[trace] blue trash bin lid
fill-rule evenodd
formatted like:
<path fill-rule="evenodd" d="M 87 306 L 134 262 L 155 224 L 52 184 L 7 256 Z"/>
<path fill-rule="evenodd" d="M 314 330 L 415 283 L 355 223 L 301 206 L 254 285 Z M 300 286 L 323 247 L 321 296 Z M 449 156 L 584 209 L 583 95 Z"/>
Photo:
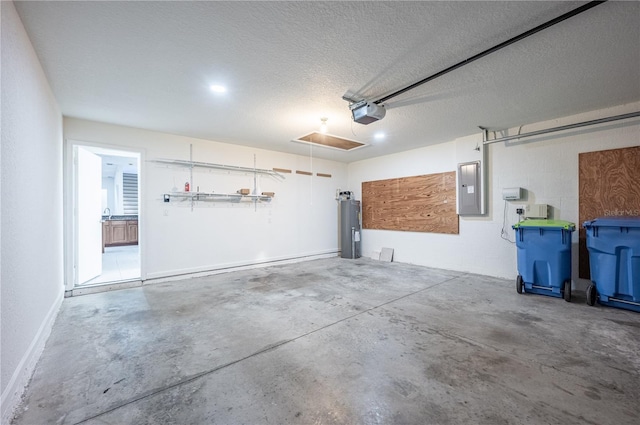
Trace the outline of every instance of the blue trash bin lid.
<path fill-rule="evenodd" d="M 593 220 L 585 221 L 583 224 L 584 228 L 593 227 L 640 227 L 640 216 L 606 216 L 604 217 L 600 217 Z"/>
<path fill-rule="evenodd" d="M 575 229 L 575 225 L 574 223 L 562 220 L 555 220 L 533 219 L 525 220 L 515 224 L 511 227 L 514 229 L 526 227 L 529 228 L 536 228 L 559 229 L 574 231 Z"/>

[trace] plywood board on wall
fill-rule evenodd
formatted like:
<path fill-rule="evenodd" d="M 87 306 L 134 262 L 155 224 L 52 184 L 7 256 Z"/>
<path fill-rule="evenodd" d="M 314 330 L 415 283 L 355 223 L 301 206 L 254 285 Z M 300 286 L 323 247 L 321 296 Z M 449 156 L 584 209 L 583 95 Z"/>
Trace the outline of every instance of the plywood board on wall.
<path fill-rule="evenodd" d="M 628 148 L 591 152 L 579 154 L 579 278 L 589 278 L 589 258 L 586 243 L 586 232 L 582 225 L 584 221 L 606 216 L 640 215 L 640 146 Z"/>
<path fill-rule="evenodd" d="M 364 229 L 369 229 L 458 234 L 459 230 L 459 221 L 456 212 L 456 182 L 455 171 L 442 173 L 366 182 L 362 182 L 362 223 Z"/>

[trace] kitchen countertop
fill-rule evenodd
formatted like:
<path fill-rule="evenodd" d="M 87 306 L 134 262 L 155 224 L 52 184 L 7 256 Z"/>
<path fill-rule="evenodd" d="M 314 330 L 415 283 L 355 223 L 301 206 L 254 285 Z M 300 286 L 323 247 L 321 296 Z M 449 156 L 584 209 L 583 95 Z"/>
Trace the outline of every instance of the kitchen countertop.
<path fill-rule="evenodd" d="M 114 215 L 109 218 L 109 216 L 105 215 L 102 216 L 102 221 L 127 220 L 125 221 L 132 220 L 138 220 L 138 216 L 136 215 Z"/>

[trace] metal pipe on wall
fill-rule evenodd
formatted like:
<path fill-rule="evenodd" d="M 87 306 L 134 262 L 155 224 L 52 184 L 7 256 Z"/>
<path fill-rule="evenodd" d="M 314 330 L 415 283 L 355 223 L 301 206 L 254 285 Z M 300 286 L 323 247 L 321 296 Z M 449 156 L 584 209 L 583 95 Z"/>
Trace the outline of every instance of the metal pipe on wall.
<path fill-rule="evenodd" d="M 566 130 L 588 126 L 604 123 L 636 117 L 640 116 L 640 111 L 619 115 L 577 123 L 540 130 L 518 135 L 508 136 L 490 140 L 486 140 L 487 129 L 480 127 L 485 133 L 485 140 L 483 141 L 483 145 L 491 144 L 495 143 L 536 136 Z"/>

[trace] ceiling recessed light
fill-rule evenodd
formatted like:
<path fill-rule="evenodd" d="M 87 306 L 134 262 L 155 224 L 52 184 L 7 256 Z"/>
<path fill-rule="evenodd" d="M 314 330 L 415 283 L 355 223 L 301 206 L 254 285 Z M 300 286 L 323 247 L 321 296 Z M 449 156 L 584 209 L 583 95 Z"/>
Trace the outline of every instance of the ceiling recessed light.
<path fill-rule="evenodd" d="M 385 134 L 382 132 L 378 132 L 374 134 L 374 138 L 377 140 L 383 140 L 385 138 Z"/>
<path fill-rule="evenodd" d="M 211 85 L 210 87 L 211 91 L 215 92 L 216 93 L 224 93 L 227 91 L 226 87 L 219 85 Z"/>

